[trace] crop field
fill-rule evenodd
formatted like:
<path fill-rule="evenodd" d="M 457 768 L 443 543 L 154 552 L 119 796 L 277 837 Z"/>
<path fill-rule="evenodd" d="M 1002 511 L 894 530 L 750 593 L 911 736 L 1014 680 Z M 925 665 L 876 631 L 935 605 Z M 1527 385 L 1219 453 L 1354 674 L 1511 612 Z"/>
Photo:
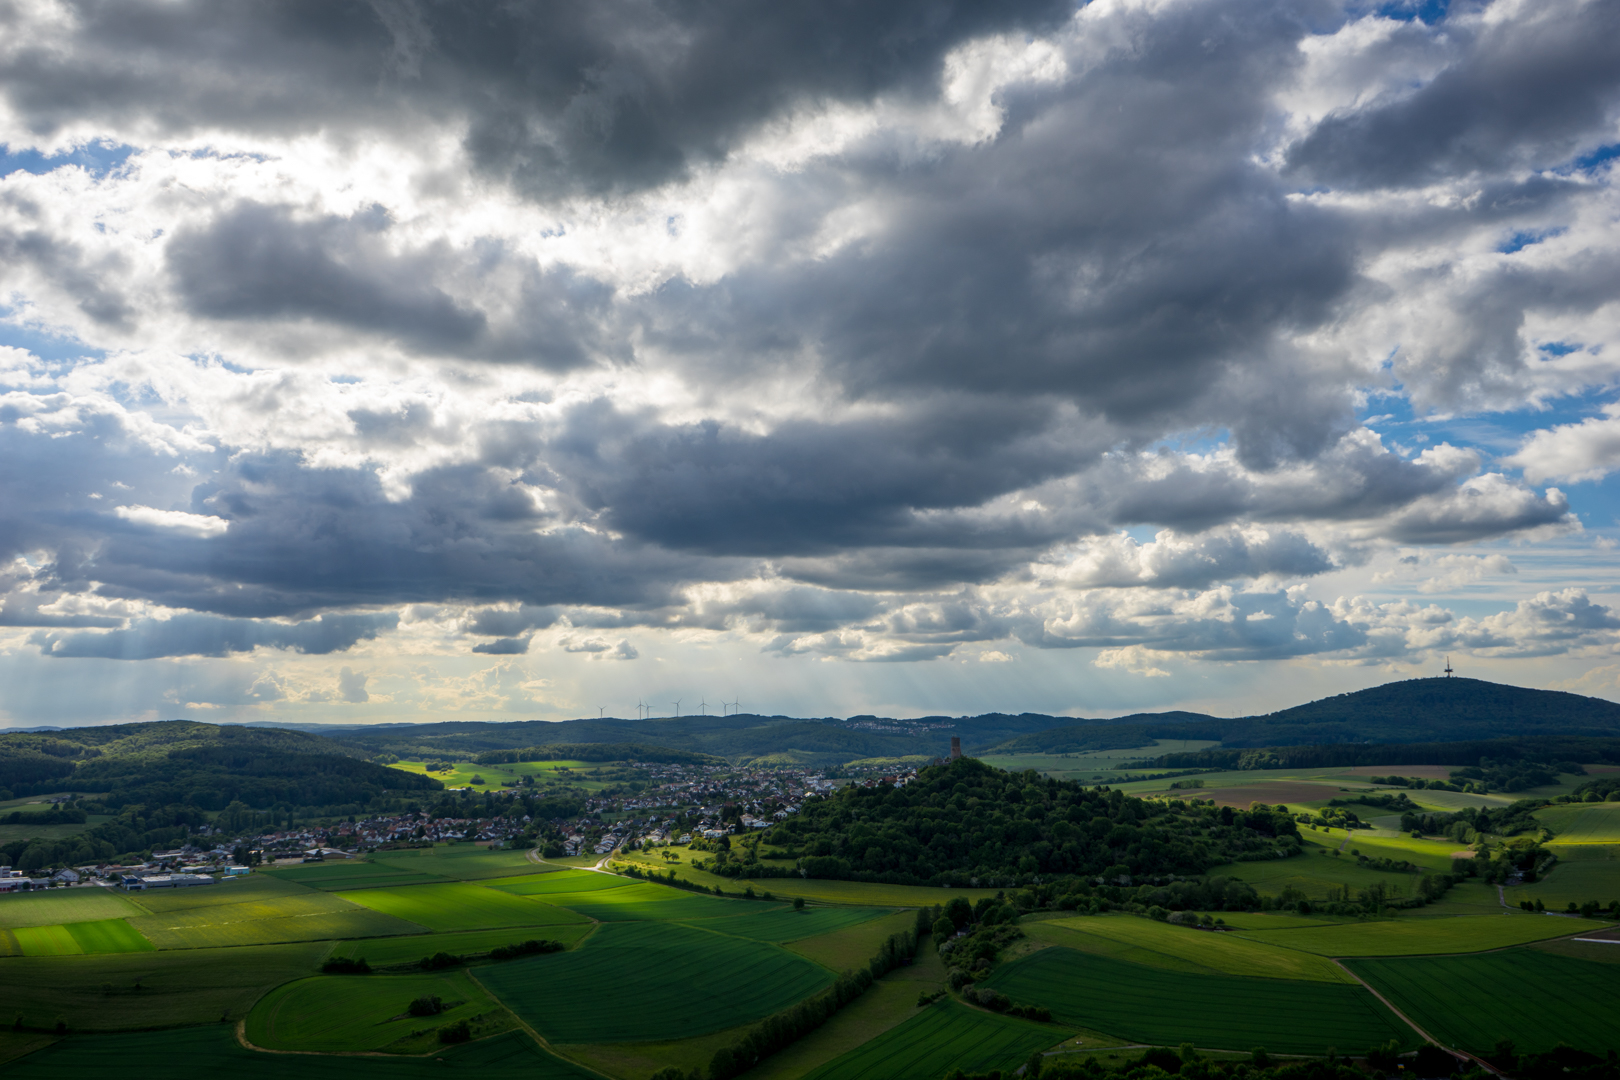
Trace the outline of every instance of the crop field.
<path fill-rule="evenodd" d="M 366 861 L 344 861 L 323 863 L 261 872 L 274 878 L 325 891 L 340 891 L 372 887 L 397 886 L 448 881 L 445 876 Z"/>
<path fill-rule="evenodd" d="M 757 901 L 724 899 L 686 892 L 667 886 L 642 883 L 617 889 L 583 893 L 547 895 L 546 903 L 559 905 L 603 922 L 627 921 L 709 919 L 787 909 L 783 906 L 774 907 Z"/>
<path fill-rule="evenodd" d="M 1131 916 L 1098 916 L 1059 920 L 1049 924 L 1076 934 L 1103 937 L 1192 962 L 1213 972 L 1254 977 L 1341 983 L 1353 981 L 1335 964 L 1320 956 L 1243 939 L 1234 934 L 1208 932 Z"/>
<path fill-rule="evenodd" d="M 282 878 L 262 873 L 254 873 L 250 877 L 222 880 L 215 885 L 139 892 L 130 897 L 130 902 L 140 909 L 129 914 L 161 913 L 276 899 L 281 897 L 319 895 L 302 886 Z"/>
<path fill-rule="evenodd" d="M 498 1010 L 498 1006 L 464 970 L 446 973 L 365 978 L 352 976 L 317 976 L 288 983 L 268 993 L 247 1015 L 245 1033 L 249 1043 L 270 1049 L 337 1052 L 379 1050 L 405 1039 L 415 1032 Z M 411 1017 L 407 1010 L 414 998 L 436 995 L 449 1007 L 437 1016 Z"/>
<path fill-rule="evenodd" d="M 550 1041 L 558 1043 L 636 1042 L 694 1037 L 760 1019 L 825 988 L 834 978 L 828 971 L 777 946 L 709 933 L 678 924 L 620 923 L 600 926 L 577 950 L 479 968 L 478 978 L 494 995 Z"/>
<path fill-rule="evenodd" d="M 142 915 L 147 912 L 132 903 L 122 894 L 109 889 L 97 888 L 68 888 L 0 896 L 0 928 L 14 928 L 100 920 Z"/>
<path fill-rule="evenodd" d="M 1620 844 L 1620 802 L 1574 804 L 1549 807 L 1535 813 L 1535 817 L 1547 824 L 1555 833 L 1553 843 L 1560 845 L 1595 844 Z"/>
<path fill-rule="evenodd" d="M 128 921 L 159 949 L 221 948 L 230 946 L 421 933 L 424 927 L 349 903 L 337 896 L 310 890 L 232 904 L 221 904 L 155 913 Z"/>
<path fill-rule="evenodd" d="M 387 916 L 434 930 L 490 929 L 513 926 L 560 924 L 584 921 L 579 915 L 557 907 L 464 882 L 391 888 L 368 889 L 336 895 Z"/>
<path fill-rule="evenodd" d="M 556 940 L 570 946 L 592 932 L 593 924 L 582 921 L 574 924 L 483 930 L 340 942 L 333 946 L 330 955 L 336 957 L 365 958 L 374 968 L 413 964 L 425 957 L 441 952 L 462 956 L 483 954 L 498 946 L 518 943 L 532 939 Z"/>
<path fill-rule="evenodd" d="M 469 844 L 460 844 L 430 848 L 380 852 L 372 858 L 373 863 L 405 872 L 428 874 L 455 880 L 472 880 L 554 872 L 556 867 L 530 862 L 524 850 L 493 850 Z"/>
<path fill-rule="evenodd" d="M 1055 1025 L 1034 1023 L 969 1008 L 952 1000 L 944 1000 L 809 1074 L 808 1080 L 935 1080 L 955 1069 L 974 1071 L 1015 1068 L 1032 1053 L 1060 1042 L 1069 1033 Z"/>
<path fill-rule="evenodd" d="M 400 761 L 389 766 L 403 771 L 434 777 L 450 788 L 471 787 L 475 792 L 517 786 L 524 776 L 534 776 L 538 781 L 563 782 L 593 791 L 602 789 L 606 784 L 583 775 L 584 771 L 599 768 L 602 763 L 571 761 L 553 761 L 483 765 L 470 762 L 456 762 L 449 772 L 429 772 L 425 762 Z M 474 784 L 474 778 L 482 778 L 483 784 Z"/>
<path fill-rule="evenodd" d="M 18 954 L 28 956 L 70 955 L 153 951 L 154 946 L 125 921 L 117 919 L 43 927 L 20 928 L 12 932 L 18 945 Z"/>
<path fill-rule="evenodd" d="M 668 864 L 661 858 L 635 853 L 615 857 L 615 862 L 630 862 L 662 873 L 672 869 L 681 878 L 706 887 L 718 887 L 729 894 L 740 893 L 745 887 L 752 887 L 756 893 L 772 892 L 776 897 L 790 899 L 801 897 L 811 902 L 886 907 L 914 907 L 944 903 L 952 896 L 962 895 L 974 902 L 982 898 L 995 896 L 995 889 L 945 889 L 836 880 L 791 878 L 731 879 L 692 869 L 687 860 L 694 856 L 684 848 L 672 848 L 683 858 L 682 862 Z M 698 852 L 695 857 L 704 858 L 704 853 Z"/>
<path fill-rule="evenodd" d="M 216 1024 L 224 1015 L 238 1020 L 264 992 L 286 981 L 314 973 L 329 946 L 324 942 L 231 949 L 208 949 L 74 956 L 11 957 L 4 960 L 0 988 L 0 1014 L 10 1020 L 21 1015 L 25 1026 L 48 1029 L 62 1019 L 72 1031 L 136 1030 L 190 1024 Z"/>
<path fill-rule="evenodd" d="M 1214 868 L 1207 876 L 1236 878 L 1250 884 L 1263 894 L 1275 895 L 1290 886 L 1300 889 L 1311 899 L 1324 899 L 1346 885 L 1354 892 L 1384 881 L 1392 895 L 1403 896 L 1413 892 L 1418 875 L 1381 871 L 1360 867 L 1348 851 L 1338 857 L 1323 853 L 1338 845 L 1338 840 L 1332 840 L 1325 834 L 1301 830 L 1306 842 L 1302 855 L 1270 861 L 1227 864 Z"/>
<path fill-rule="evenodd" d="M 407 1058 L 305 1055 L 294 1058 L 241 1048 L 229 1026 L 214 1024 L 188 1030 L 91 1037 L 70 1037 L 6 1065 L 7 1080 L 59 1080 L 63 1077 L 119 1075 L 134 1080 L 168 1080 L 177 1074 L 177 1063 L 183 1063 L 185 1075 L 230 1077 L 234 1080 L 282 1080 L 294 1070 L 301 1080 L 432 1080 L 453 1071 L 480 1080 L 598 1080 L 590 1073 L 543 1051 L 530 1038 L 515 1033 L 439 1051 L 431 1056 Z"/>
<path fill-rule="evenodd" d="M 1496 915 L 1470 916 L 1403 916 L 1399 919 L 1292 930 L 1239 931 L 1239 936 L 1325 956 L 1340 957 L 1364 957 L 1467 953 L 1495 949 L 1600 929 L 1608 924 L 1595 921 L 1504 912 Z"/>
<path fill-rule="evenodd" d="M 1514 949 L 1477 956 L 1351 961 L 1348 966 L 1439 1040 L 1479 1052 L 1489 1052 L 1498 1039 L 1511 1038 L 1521 1053 L 1548 1050 L 1561 1042 L 1601 1054 L 1617 1047 L 1616 1017 L 1620 1015 L 1620 965 L 1599 963 L 1551 954 L 1537 949 Z"/>
<path fill-rule="evenodd" d="M 797 912 L 791 908 L 774 908 L 722 918 L 711 918 L 691 921 L 692 926 L 721 933 L 761 941 L 783 943 L 840 931 L 892 913 L 892 909 L 843 907 L 811 907 Z"/>
<path fill-rule="evenodd" d="M 789 950 L 836 972 L 848 971 L 865 965 L 869 959 L 876 955 L 887 937 L 914 925 L 914 914 L 910 912 L 899 912 L 889 916 L 860 923 L 848 928 L 812 937 L 796 940 L 786 945 Z"/>
<path fill-rule="evenodd" d="M 589 871 L 561 870 L 543 875 L 529 875 L 480 881 L 480 885 L 519 896 L 531 896 L 562 893 L 582 893 L 600 890 L 619 888 L 633 884 L 633 879 Z"/>
<path fill-rule="evenodd" d="M 1419 839 L 1404 835 L 1389 837 L 1376 836 L 1357 830 L 1350 835 L 1344 858 L 1354 859 L 1352 851 L 1358 851 L 1370 858 L 1385 858 L 1408 861 L 1433 871 L 1450 872 L 1452 857 L 1464 846 L 1454 841 Z M 1372 808 L 1351 808 L 1370 812 Z"/>
<path fill-rule="evenodd" d="M 1047 948 L 998 969 L 987 983 L 1019 1002 L 1046 1005 L 1061 1021 L 1142 1042 L 1174 1045 L 1187 1041 L 1204 1048 L 1241 1050 L 1261 1046 L 1279 1053 L 1320 1053 L 1327 1047 L 1366 1047 L 1395 1039 L 1410 1048 L 1417 1037 L 1361 986 L 1336 983 L 1177 973 L 1061 948 Z"/>

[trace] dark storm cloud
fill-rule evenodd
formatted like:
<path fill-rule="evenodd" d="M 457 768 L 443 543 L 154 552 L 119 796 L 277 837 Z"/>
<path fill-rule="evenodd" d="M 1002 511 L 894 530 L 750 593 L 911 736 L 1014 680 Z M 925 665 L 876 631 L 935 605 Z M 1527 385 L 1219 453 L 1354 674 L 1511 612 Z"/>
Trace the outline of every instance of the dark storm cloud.
<path fill-rule="evenodd" d="M 1531 5 L 1525 18 L 1449 26 L 1449 33 L 1462 39 L 1456 61 L 1422 87 L 1391 95 L 1392 100 L 1331 115 L 1288 151 L 1288 170 L 1304 182 L 1331 186 L 1368 187 L 1420 185 L 1483 173 L 1563 165 L 1612 136 L 1604 131 L 1620 101 L 1620 8 L 1612 3 L 1596 2 L 1573 5 Z"/>
<path fill-rule="evenodd" d="M 102 633 L 37 634 L 31 639 L 45 655 L 55 657 L 96 658 L 137 660 L 176 656 L 221 656 L 251 651 L 258 647 L 285 649 L 308 654 L 324 654 L 348 649 L 360 641 L 374 639 L 378 633 L 396 628 L 400 619 L 396 613 L 323 615 L 316 619 L 288 624 L 185 613 L 163 620 L 136 620 L 129 628 Z"/>
<path fill-rule="evenodd" d="M 477 654 L 500 655 L 516 655 L 527 654 L 531 640 L 527 637 L 520 638 L 500 638 L 493 641 L 479 643 L 473 646 L 472 652 Z"/>
<path fill-rule="evenodd" d="M 24 46 L 9 53 L 0 75 L 6 97 L 33 130 L 46 134 L 83 119 L 185 135 L 217 127 L 280 134 L 381 127 L 404 133 L 425 119 L 464 117 L 470 122 L 465 149 L 478 168 L 543 198 L 571 190 L 631 189 L 680 177 L 691 163 L 719 159 L 742 133 L 805 99 L 861 100 L 928 80 L 950 48 L 977 35 L 1058 25 L 1074 8 L 1064 0 L 879 0 L 834 4 L 791 0 L 762 7 L 739 0 L 585 0 L 539 5 L 434 2 L 373 4 L 317 0 L 241 5 L 84 0 L 69 4 L 75 23 L 70 47 Z M 23 11 L 0 12 L 17 40 Z"/>

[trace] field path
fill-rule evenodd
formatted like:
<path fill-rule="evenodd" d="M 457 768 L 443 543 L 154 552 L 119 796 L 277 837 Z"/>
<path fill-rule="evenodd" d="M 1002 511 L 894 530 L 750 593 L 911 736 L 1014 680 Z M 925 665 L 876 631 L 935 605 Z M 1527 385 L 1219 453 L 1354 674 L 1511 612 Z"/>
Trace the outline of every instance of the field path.
<path fill-rule="evenodd" d="M 1417 1024 L 1383 995 L 1340 961 L 1335 958 L 1333 962 L 1353 978 L 1423 1039 L 1437 1046 L 1445 1047 L 1443 1043 L 1436 1039 Z M 1484 1060 L 1472 1054 L 1453 1047 L 1452 1051 L 1474 1062 L 1491 1074 L 1500 1077 L 1506 1075 Z"/>
<path fill-rule="evenodd" d="M 507 1006 L 477 978 L 476 973 L 469 969 L 467 973 L 474 983 L 505 1010 L 522 1030 L 529 1034 L 544 1051 L 585 1071 L 604 1080 L 614 1080 L 605 1074 L 560 1052 L 514 1011 Z"/>

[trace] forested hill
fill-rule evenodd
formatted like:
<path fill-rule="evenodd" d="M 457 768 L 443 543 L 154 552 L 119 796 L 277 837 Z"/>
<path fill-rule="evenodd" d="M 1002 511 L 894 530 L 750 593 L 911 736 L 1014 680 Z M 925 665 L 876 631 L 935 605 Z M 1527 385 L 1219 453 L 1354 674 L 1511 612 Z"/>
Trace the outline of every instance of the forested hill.
<path fill-rule="evenodd" d="M 906 785 L 846 786 L 829 798 L 813 801 L 765 833 L 760 854 L 800 860 L 793 870 L 814 877 L 925 885 L 1011 884 L 1033 876 L 1199 874 L 1225 862 L 1285 857 L 1299 852 L 1298 828 L 1289 814 L 1257 808 L 1245 812 L 1198 803 L 1152 802 L 1039 776 L 1032 771 L 1010 773 L 967 758 L 923 769 Z M 738 864 L 735 846 L 718 868 L 762 877 L 765 865 Z"/>
<path fill-rule="evenodd" d="M 54 792 L 93 793 L 110 811 L 136 804 L 153 807 L 181 804 L 204 810 L 219 810 L 236 800 L 253 809 L 364 804 L 386 790 L 440 791 L 440 781 L 391 769 L 369 761 L 356 748 L 300 731 L 213 725 L 177 720 L 161 722 L 68 729 L 51 733 L 0 733 L 0 790 L 18 796 Z"/>
<path fill-rule="evenodd" d="M 1620 737 L 1620 705 L 1601 699 L 1462 678 L 1428 678 L 1393 683 L 1323 699 L 1270 714 L 1226 719 L 1185 714 L 1152 714 L 1113 721 L 1110 736 L 1123 737 L 1133 726 L 1141 745 L 1155 738 L 1218 740 L 1226 749 L 1354 743 L 1430 743 L 1542 736 L 1604 738 Z M 1008 740 L 994 748 L 999 753 L 1070 752 L 1097 749 L 1098 724 L 1090 722 L 1058 726 Z"/>

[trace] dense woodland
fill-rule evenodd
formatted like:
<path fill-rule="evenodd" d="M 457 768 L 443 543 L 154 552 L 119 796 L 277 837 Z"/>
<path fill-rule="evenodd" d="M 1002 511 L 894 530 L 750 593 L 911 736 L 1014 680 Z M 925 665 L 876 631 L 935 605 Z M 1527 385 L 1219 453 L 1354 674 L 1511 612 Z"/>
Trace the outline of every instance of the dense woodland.
<path fill-rule="evenodd" d="M 1237 860 L 1282 858 L 1299 850 L 1298 826 L 1289 815 L 1268 810 L 1236 811 L 1202 803 L 1151 802 L 1026 772 L 1009 773 L 968 758 L 922 769 L 907 785 L 847 786 L 828 798 L 808 801 L 799 813 L 772 827 L 763 838 L 761 856 L 795 860 L 797 869 L 812 877 L 929 885 L 964 885 L 1041 875 L 1141 876 L 1202 873 L 1213 866 Z M 772 867 L 727 859 L 711 867 L 719 872 L 765 876 Z"/>

